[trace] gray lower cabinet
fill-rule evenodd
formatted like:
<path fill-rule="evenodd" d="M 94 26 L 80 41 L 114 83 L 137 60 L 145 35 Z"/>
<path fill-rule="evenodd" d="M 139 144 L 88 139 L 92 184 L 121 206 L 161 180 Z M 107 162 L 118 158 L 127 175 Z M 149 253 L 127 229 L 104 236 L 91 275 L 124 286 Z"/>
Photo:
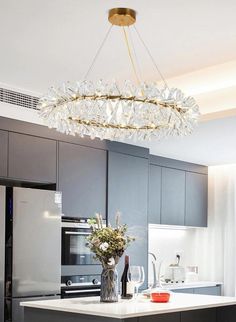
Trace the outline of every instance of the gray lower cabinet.
<path fill-rule="evenodd" d="M 66 321 L 75 322 L 79 321 L 84 322 L 116 322 L 120 321 L 125 322 L 235 322 L 236 310 L 236 306 L 232 305 L 233 306 L 224 306 L 215 308 L 199 309 L 194 310 L 171 313 L 151 315 L 120 319 L 116 318 L 105 317 L 93 315 L 87 315 L 65 312 L 58 311 L 54 310 L 48 310 L 25 307 L 25 322 L 64 322 Z"/>
<path fill-rule="evenodd" d="M 221 294 L 221 287 L 220 285 L 216 285 L 218 286 L 208 287 L 194 288 L 194 294 L 200 294 L 211 295 L 220 296 Z"/>
<path fill-rule="evenodd" d="M 194 288 L 178 289 L 173 289 L 172 291 L 175 293 L 181 293 L 196 294 L 221 296 L 221 286 L 219 285 L 215 285 L 217 286 L 203 287 Z"/>
<path fill-rule="evenodd" d="M 194 289 L 192 288 L 187 288 L 185 289 L 177 289 L 171 290 L 175 293 L 181 293 L 190 294 L 194 294 Z"/>
<path fill-rule="evenodd" d="M 59 142 L 59 159 L 58 188 L 62 193 L 62 197 L 63 215 L 73 217 L 94 217 L 97 212 L 101 213 L 105 219 L 106 215 L 106 193 L 107 171 L 107 152 L 103 150 L 71 144 L 69 143 Z"/>
<path fill-rule="evenodd" d="M 207 209 L 208 183 L 208 179 L 207 175 L 201 174 L 196 173 L 186 172 L 186 207 L 185 224 L 186 226 L 203 227 L 207 227 Z"/>
<path fill-rule="evenodd" d="M 216 311 L 215 307 L 211 309 L 207 309 L 191 311 L 181 312 L 181 322 L 217 322 Z"/>
<path fill-rule="evenodd" d="M 226 307 L 221 307 L 216 309 L 217 311 L 217 322 L 235 322 L 236 320 L 236 306 L 224 306 Z"/>
<path fill-rule="evenodd" d="M 64 322 L 66 321 L 71 322 L 75 322 L 79 321 L 84 322 L 116 322 L 120 321 L 125 322 L 235 322 L 236 310 L 236 305 L 222 307 L 203 309 L 197 309 L 189 311 L 184 311 L 172 313 L 160 314 L 121 319 L 91 315 L 85 315 L 66 312 L 57 311 L 53 310 L 47 310 L 25 307 L 25 322 Z"/>
<path fill-rule="evenodd" d="M 8 153 L 8 133 L 9 132 L 0 130 L 0 176 L 2 177 L 6 177 L 7 175 L 7 171 Z"/>
<path fill-rule="evenodd" d="M 161 210 L 161 224 L 174 225 L 181 225 L 181 226 L 185 224 L 185 171 L 162 167 L 162 179 Z"/>
<path fill-rule="evenodd" d="M 56 141 L 51 140 L 23 134 L 9 132 L 9 177 L 15 179 L 40 182 L 47 183 L 56 183 L 56 154 Z"/>
<path fill-rule="evenodd" d="M 26 301 L 32 301 L 49 300 L 60 299 L 60 296 L 43 296 L 45 297 L 41 297 L 21 298 L 16 298 L 12 299 L 12 317 L 11 321 L 14 322 L 24 322 L 24 307 L 20 306 L 20 303 Z"/>
<path fill-rule="evenodd" d="M 148 247 L 147 243 L 148 235 L 147 209 L 148 185 L 148 159 L 114 152 L 109 152 L 108 157 L 108 221 L 113 225 L 115 221 L 115 215 L 117 211 L 121 212 L 121 216 L 122 222 L 128 225 L 129 229 L 129 234 L 135 236 L 136 240 L 127 250 L 127 254 L 130 255 L 131 265 L 144 265 L 146 276 L 148 273 L 147 267 L 148 255 Z M 121 261 L 118 272 L 121 273 L 124 263 Z M 147 275 L 146 277 L 146 281 L 143 287 L 147 287 Z"/>
<path fill-rule="evenodd" d="M 149 168 L 149 184 L 148 205 L 148 222 L 151 224 L 160 224 L 161 222 L 161 174 L 162 170 L 160 166 L 154 165 L 151 164 Z"/>
<path fill-rule="evenodd" d="M 150 316 L 148 316 L 141 317 L 137 320 L 140 322 L 180 322 L 181 320 L 181 313 L 177 312 L 178 313 L 172 313 L 162 314 Z"/>

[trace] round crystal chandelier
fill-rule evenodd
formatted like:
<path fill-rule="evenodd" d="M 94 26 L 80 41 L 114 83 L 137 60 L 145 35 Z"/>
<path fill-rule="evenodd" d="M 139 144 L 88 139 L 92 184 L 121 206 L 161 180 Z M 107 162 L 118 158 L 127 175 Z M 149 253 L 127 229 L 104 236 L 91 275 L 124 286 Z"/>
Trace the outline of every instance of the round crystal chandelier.
<path fill-rule="evenodd" d="M 135 139 L 136 140 L 148 140 L 154 137 L 161 138 L 169 136 L 182 135 L 186 135 L 191 133 L 197 123 L 199 115 L 199 108 L 194 98 L 185 96 L 180 89 L 169 87 L 153 58 L 149 50 L 136 27 L 132 26 L 141 42 L 148 54 L 164 85 L 160 87 L 155 83 L 148 83 L 141 81 L 137 71 L 137 59 L 133 43 L 131 40 L 130 26 L 134 24 L 136 20 L 136 11 L 126 8 L 115 8 L 110 10 L 108 19 L 112 23 L 102 42 L 85 76 L 83 81 L 72 83 L 67 82 L 58 88 L 51 87 L 47 94 L 40 98 L 38 107 L 41 108 L 39 112 L 44 121 L 50 128 L 54 128 L 63 133 L 74 135 L 77 134 L 82 137 L 87 136 L 94 138 L 113 140 Z M 126 81 L 121 85 L 114 81 L 108 82 L 101 80 L 95 83 L 87 79 L 88 75 L 92 69 L 114 25 L 122 28 L 131 64 L 137 83 Z"/>

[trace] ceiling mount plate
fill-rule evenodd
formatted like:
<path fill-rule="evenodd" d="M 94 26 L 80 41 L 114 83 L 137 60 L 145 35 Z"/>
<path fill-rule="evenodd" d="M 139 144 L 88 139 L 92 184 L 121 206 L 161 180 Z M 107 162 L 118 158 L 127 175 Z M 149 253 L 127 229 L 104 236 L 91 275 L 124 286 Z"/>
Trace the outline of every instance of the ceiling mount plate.
<path fill-rule="evenodd" d="M 136 11 L 132 9 L 128 8 L 112 8 L 114 9 L 110 9 L 109 12 L 108 18 L 109 22 L 113 25 L 122 26 L 129 26 L 135 23 L 136 19 Z"/>

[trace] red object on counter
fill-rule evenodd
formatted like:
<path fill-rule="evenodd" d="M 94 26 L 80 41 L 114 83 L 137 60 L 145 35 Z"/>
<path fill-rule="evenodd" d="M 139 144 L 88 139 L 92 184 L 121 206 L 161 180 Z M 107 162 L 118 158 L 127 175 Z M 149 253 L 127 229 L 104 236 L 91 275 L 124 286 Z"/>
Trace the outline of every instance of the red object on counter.
<path fill-rule="evenodd" d="M 152 302 L 161 303 L 165 303 L 169 301 L 170 297 L 170 293 L 168 292 L 155 292 L 151 293 L 151 300 Z"/>

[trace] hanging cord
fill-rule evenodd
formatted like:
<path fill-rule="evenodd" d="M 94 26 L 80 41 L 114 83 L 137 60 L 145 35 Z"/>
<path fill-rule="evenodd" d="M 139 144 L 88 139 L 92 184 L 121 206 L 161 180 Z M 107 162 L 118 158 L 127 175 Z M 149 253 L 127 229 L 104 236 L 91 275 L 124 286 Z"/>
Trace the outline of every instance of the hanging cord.
<path fill-rule="evenodd" d="M 111 25 L 106 33 L 104 38 L 99 47 L 93 59 L 91 64 L 86 73 L 83 79 L 86 80 L 87 80 L 87 78 L 93 67 L 102 49 L 110 33 L 113 26 L 114 25 Z"/>
<path fill-rule="evenodd" d="M 128 25 L 128 34 L 130 39 L 130 43 L 134 54 L 134 56 L 136 63 L 137 70 L 139 77 L 139 78 L 142 83 L 143 79 L 142 74 L 139 61 L 138 58 L 135 48 L 133 39 L 131 30 Z"/>
<path fill-rule="evenodd" d="M 163 75 L 157 65 L 149 49 L 144 41 L 141 36 L 135 25 L 134 24 L 134 28 L 139 38 L 147 52 L 150 58 L 158 73 L 165 85 L 169 90 L 169 87 Z"/>
<path fill-rule="evenodd" d="M 127 34 L 125 28 L 126 27 L 122 27 L 124 35 L 126 45 L 128 52 L 128 53 L 131 63 L 135 77 L 138 85 L 140 85 L 140 80 L 137 73 L 133 57 L 132 56 L 131 48 L 130 47 Z"/>

